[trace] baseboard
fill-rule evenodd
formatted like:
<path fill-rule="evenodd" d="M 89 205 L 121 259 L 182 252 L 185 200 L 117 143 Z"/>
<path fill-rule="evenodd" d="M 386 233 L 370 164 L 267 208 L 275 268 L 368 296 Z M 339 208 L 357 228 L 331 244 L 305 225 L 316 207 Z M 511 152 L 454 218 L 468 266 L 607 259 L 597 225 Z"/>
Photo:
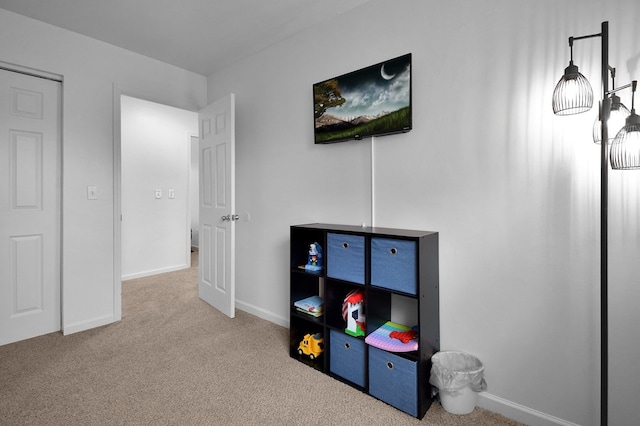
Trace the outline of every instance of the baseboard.
<path fill-rule="evenodd" d="M 68 335 L 98 327 L 113 323 L 115 320 L 113 315 L 109 315 L 97 318 L 72 324 L 67 325 L 63 324 L 62 331 L 64 335 Z"/>
<path fill-rule="evenodd" d="M 496 396 L 486 392 L 480 392 L 478 395 L 478 406 L 488 410 L 502 415 L 508 418 L 525 424 L 531 426 L 579 426 L 578 424 L 567 421 L 530 408 L 510 401 Z"/>
<path fill-rule="evenodd" d="M 236 299 L 236 308 L 256 316 L 263 319 L 284 327 L 289 328 L 289 320 L 285 318 L 276 315 L 271 312 L 267 311 L 263 309 L 242 301 Z"/>
<path fill-rule="evenodd" d="M 133 279 L 145 277 L 159 274 L 181 270 L 189 268 L 189 266 L 185 264 L 181 264 L 183 265 L 178 265 L 154 270 L 144 271 L 132 274 L 122 275 L 122 281 L 125 281 Z"/>

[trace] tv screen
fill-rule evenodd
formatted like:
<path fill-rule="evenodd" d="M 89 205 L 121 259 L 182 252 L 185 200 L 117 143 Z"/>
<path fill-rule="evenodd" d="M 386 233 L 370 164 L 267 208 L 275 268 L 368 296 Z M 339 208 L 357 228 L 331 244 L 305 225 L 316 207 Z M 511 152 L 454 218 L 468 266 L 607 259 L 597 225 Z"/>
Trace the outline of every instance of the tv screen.
<path fill-rule="evenodd" d="M 386 135 L 410 131 L 412 127 L 411 84 L 411 53 L 317 83 L 313 85 L 315 134 L 315 144 L 324 144 L 356 139 L 371 136 Z"/>

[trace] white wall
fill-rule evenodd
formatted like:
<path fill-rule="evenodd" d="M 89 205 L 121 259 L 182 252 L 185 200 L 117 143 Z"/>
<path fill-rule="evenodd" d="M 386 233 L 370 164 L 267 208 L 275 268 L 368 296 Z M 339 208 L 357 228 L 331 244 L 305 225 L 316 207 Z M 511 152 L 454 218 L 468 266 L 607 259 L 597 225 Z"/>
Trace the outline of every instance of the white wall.
<path fill-rule="evenodd" d="M 0 60 L 10 63 L 58 74 L 63 77 L 63 196 L 62 201 L 63 229 L 62 242 L 63 332 L 70 333 L 105 324 L 120 319 L 120 276 L 113 271 L 119 265 L 114 256 L 114 188 L 119 182 L 114 173 L 114 136 L 120 115 L 119 106 L 120 92 L 164 104 L 195 111 L 205 105 L 206 81 L 204 77 L 159 62 L 4 10 L 0 10 Z M 98 189 L 98 200 L 88 202 L 87 185 L 96 185 Z"/>
<path fill-rule="evenodd" d="M 198 134 L 198 113 L 126 96 L 121 96 L 121 139 L 122 259 L 122 279 L 128 279 L 186 268 L 190 266 L 190 234 L 191 218 L 189 212 L 191 193 L 190 181 L 191 165 L 191 136 Z M 160 198 L 155 197 L 157 188 L 162 192 Z M 169 194 L 172 189 L 174 198 Z"/>
<path fill-rule="evenodd" d="M 611 23 L 611 63 L 618 67 L 618 85 L 638 77 L 640 3 L 634 0 L 499 0 L 473 1 L 375 0 L 323 26 L 298 35 L 215 74 L 208 79 L 209 101 L 234 91 L 237 109 L 237 211 L 251 213 L 251 222 L 237 224 L 238 265 L 253 265 L 236 269 L 238 306 L 280 323 L 288 323 L 288 225 L 315 221 L 354 224 L 371 221 L 371 140 L 314 147 L 311 88 L 313 83 L 412 51 L 413 55 L 414 128 L 411 133 L 375 139 L 374 209 L 375 225 L 440 231 L 440 292 L 442 349 L 459 349 L 476 355 L 485 363 L 488 388 L 480 404 L 532 424 L 599 424 L 599 148 L 590 141 L 596 110 L 579 117 L 555 117 L 551 110 L 551 93 L 569 60 L 568 36 L 598 33 L 603 19 Z M 640 403 L 640 326 L 638 272 L 640 268 L 640 172 L 612 172 L 610 179 L 610 424 L 635 424 Z M 599 93 L 599 39 L 576 42 L 573 57 Z M 630 91 L 621 93 L 622 101 L 630 104 Z"/>

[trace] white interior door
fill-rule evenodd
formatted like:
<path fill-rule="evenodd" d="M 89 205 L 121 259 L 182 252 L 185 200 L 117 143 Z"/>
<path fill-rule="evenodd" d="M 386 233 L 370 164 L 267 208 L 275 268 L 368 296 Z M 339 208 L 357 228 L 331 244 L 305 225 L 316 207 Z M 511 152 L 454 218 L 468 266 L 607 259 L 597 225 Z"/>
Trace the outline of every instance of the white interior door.
<path fill-rule="evenodd" d="M 60 230 L 61 216 L 60 199 L 61 167 L 60 109 L 61 83 L 0 69 L 0 325 L 0 345 L 17 341 L 60 330 L 61 325 L 60 302 Z"/>
<path fill-rule="evenodd" d="M 230 94 L 199 111 L 200 135 L 199 156 L 200 160 L 199 175 L 200 188 L 199 207 L 199 297 L 232 319 L 235 315 L 235 225 L 237 218 L 235 211 L 235 96 Z"/>

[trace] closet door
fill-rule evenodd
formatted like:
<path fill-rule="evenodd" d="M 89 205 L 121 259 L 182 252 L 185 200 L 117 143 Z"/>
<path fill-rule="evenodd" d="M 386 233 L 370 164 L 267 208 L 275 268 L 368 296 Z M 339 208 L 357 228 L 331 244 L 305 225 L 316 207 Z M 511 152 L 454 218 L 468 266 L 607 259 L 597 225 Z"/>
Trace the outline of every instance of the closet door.
<path fill-rule="evenodd" d="M 5 70 L 0 70 L 0 299 L 0 345 L 22 340 L 60 330 L 61 324 L 60 302 L 61 250 L 61 196 L 61 118 L 60 109 L 61 83 Z"/>

